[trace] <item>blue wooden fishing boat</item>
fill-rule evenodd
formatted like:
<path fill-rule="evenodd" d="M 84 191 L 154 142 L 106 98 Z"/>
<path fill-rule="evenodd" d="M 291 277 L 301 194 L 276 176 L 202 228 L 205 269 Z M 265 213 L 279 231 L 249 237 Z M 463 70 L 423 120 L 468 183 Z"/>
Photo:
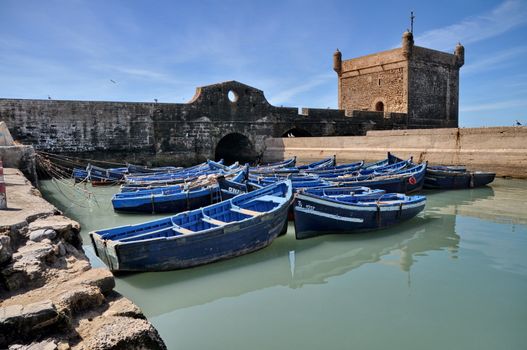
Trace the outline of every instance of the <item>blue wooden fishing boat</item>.
<path fill-rule="evenodd" d="M 179 167 L 170 166 L 158 167 L 150 168 L 145 166 L 132 164 L 127 164 L 127 172 L 130 174 L 152 173 L 173 172 L 177 172 L 182 170 L 185 168 Z"/>
<path fill-rule="evenodd" d="M 216 176 L 207 178 L 183 185 L 123 192 L 115 194 L 112 198 L 112 205 L 115 211 L 119 212 L 142 213 L 176 213 L 206 206 L 223 200 L 221 192 L 216 180 Z M 244 169 L 236 174 L 231 180 L 235 182 L 240 182 L 246 179 L 248 170 Z"/>
<path fill-rule="evenodd" d="M 302 171 L 317 170 L 325 169 L 329 167 L 333 167 L 336 166 L 336 156 L 334 155 L 335 156 L 329 158 L 323 159 L 322 160 L 311 163 L 305 165 L 297 166 L 297 170 L 298 169 Z"/>
<path fill-rule="evenodd" d="M 77 182 L 85 182 L 89 181 L 89 174 L 87 170 L 85 169 L 78 168 L 74 168 L 73 171 L 72 175 L 76 183 Z"/>
<path fill-rule="evenodd" d="M 331 197 L 331 198 L 345 196 L 372 196 L 373 198 L 377 198 L 381 195 L 387 193 L 383 190 L 377 189 L 373 189 L 366 187 L 322 187 L 318 188 L 311 188 L 300 191 L 300 194 L 304 192 L 318 196 Z"/>
<path fill-rule="evenodd" d="M 363 190 L 358 194 L 330 196 L 323 194 L 318 190 L 306 190 L 296 194 L 293 205 L 295 225 L 295 234 L 297 239 L 303 239 L 328 234 L 335 234 L 350 233 L 385 228 L 412 218 L 424 209 L 426 201 L 425 196 L 407 196 L 403 194 L 391 193 L 369 193 Z"/>
<path fill-rule="evenodd" d="M 288 179 L 292 182 L 292 186 L 294 191 L 304 188 L 323 187 L 323 186 L 327 187 L 331 186 L 331 183 L 325 180 L 321 179 L 311 179 L 305 180 L 301 179 L 297 180 Z M 254 181 L 254 179 L 250 179 L 250 183 L 259 185 L 266 186 L 283 180 L 278 177 L 261 177 Z"/>
<path fill-rule="evenodd" d="M 390 164 L 388 157 L 387 159 L 386 159 L 371 163 L 367 163 L 363 165 L 362 169 L 375 168 L 385 166 Z"/>
<path fill-rule="evenodd" d="M 444 190 L 453 189 L 462 189 L 478 187 L 486 185 L 492 182 L 495 177 L 495 173 L 475 171 L 446 170 L 428 169 L 425 176 L 424 183 L 424 187 L 430 189 L 440 189 Z"/>
<path fill-rule="evenodd" d="M 241 194 L 249 192 L 251 190 L 248 186 L 246 181 L 235 181 L 226 179 L 224 176 L 219 176 L 217 180 L 219 188 L 221 192 L 221 198 L 224 200 L 229 199 Z"/>
<path fill-rule="evenodd" d="M 271 173 L 280 174 L 284 174 L 304 172 L 324 169 L 332 167 L 336 165 L 336 161 L 335 156 L 328 158 L 304 165 L 293 167 L 264 168 L 256 169 L 251 169 L 251 173 L 256 174 L 267 174 Z"/>
<path fill-rule="evenodd" d="M 407 160 L 392 164 L 361 169 L 356 169 L 352 171 L 344 170 L 340 170 L 336 171 L 309 173 L 318 175 L 320 178 L 332 181 L 346 181 L 347 178 L 355 178 L 356 180 L 369 178 L 373 175 L 385 175 L 391 173 L 396 173 L 400 171 L 409 167 L 411 163 L 411 160 Z"/>
<path fill-rule="evenodd" d="M 451 166 L 443 165 L 437 165 L 431 166 L 429 165 L 426 170 L 423 187 L 429 189 L 439 189 L 444 190 L 473 188 L 487 185 L 493 181 L 496 173 L 479 171 L 470 171 L 463 165 L 455 165 Z M 401 159 L 388 152 L 388 158 L 391 163 L 396 162 Z"/>
<path fill-rule="evenodd" d="M 251 168 L 250 170 L 254 172 L 267 171 L 272 171 L 273 169 L 280 168 L 288 168 L 295 167 L 296 163 L 296 155 L 295 157 L 281 161 L 265 164 L 260 164 Z"/>
<path fill-rule="evenodd" d="M 136 175 L 132 176 L 127 176 L 125 182 L 128 185 L 133 185 L 142 187 L 155 184 L 175 184 L 189 181 L 200 176 L 204 176 L 216 174 L 220 174 L 224 171 L 220 169 L 208 169 L 204 170 L 189 172 L 165 173 L 160 174 L 144 175 L 140 176 Z"/>
<path fill-rule="evenodd" d="M 292 199 L 292 189 L 290 181 L 287 180 L 207 207 L 144 223 L 95 231 L 90 233 L 91 241 L 97 255 L 112 271 L 155 271 L 181 269 L 209 263 L 246 254 L 268 246 L 283 231 L 287 218 L 287 211 Z"/>
<path fill-rule="evenodd" d="M 422 189 L 427 166 L 427 163 L 423 163 L 409 168 L 398 171 L 394 173 L 375 175 L 377 174 L 363 175 L 353 178 L 353 177 L 340 180 L 336 179 L 331 182 L 339 184 L 337 185 L 346 187 L 353 186 L 361 186 L 385 190 L 386 192 L 403 193 L 409 193 L 418 191 Z"/>
<path fill-rule="evenodd" d="M 360 169 L 364 164 L 363 160 L 358 162 L 350 163 L 348 163 L 325 167 L 321 169 L 309 169 L 303 170 L 303 172 L 311 174 L 317 174 L 317 175 L 334 173 L 341 172 L 347 172 L 356 171 Z"/>

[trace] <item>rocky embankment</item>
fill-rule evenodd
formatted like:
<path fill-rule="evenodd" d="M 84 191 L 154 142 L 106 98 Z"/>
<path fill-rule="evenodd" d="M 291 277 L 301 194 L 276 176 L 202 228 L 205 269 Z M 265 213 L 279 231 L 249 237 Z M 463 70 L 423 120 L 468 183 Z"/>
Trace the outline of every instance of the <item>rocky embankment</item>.
<path fill-rule="evenodd" d="M 9 210 L 0 210 L 0 349 L 166 349 L 158 333 L 134 304 L 113 290 L 115 282 L 112 274 L 107 269 L 92 268 L 82 249 L 78 223 L 63 216 L 57 209 L 42 198 L 40 194 L 17 169 L 5 169 Z"/>

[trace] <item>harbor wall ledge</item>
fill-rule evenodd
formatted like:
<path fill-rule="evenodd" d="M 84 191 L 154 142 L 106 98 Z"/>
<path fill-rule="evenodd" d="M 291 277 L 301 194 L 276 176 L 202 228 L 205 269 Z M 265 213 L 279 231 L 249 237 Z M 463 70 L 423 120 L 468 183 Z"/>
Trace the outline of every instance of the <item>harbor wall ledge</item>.
<path fill-rule="evenodd" d="M 3 166 L 7 168 L 13 168 L 20 169 L 23 173 L 31 182 L 34 186 L 38 186 L 38 181 L 36 169 L 36 157 L 34 148 L 32 146 L 24 145 L 14 145 L 10 146 L 0 146 L 0 158 L 3 162 Z"/>
<path fill-rule="evenodd" d="M 167 349 L 157 331 L 146 319 L 138 307 L 115 291 L 115 280 L 110 271 L 103 268 L 92 268 L 82 248 L 79 224 L 65 216 L 43 198 L 18 169 L 4 168 L 8 210 L 0 210 L 0 349 L 133 349 Z"/>
<path fill-rule="evenodd" d="M 368 131 L 365 136 L 291 138 L 267 138 L 263 160 L 269 162 L 296 156 L 300 162 L 308 162 L 335 155 L 339 163 L 351 162 L 357 160 L 374 161 L 386 158 L 386 153 L 389 151 L 402 158 L 414 157 L 414 161 L 427 161 L 431 164 L 440 164 L 449 165 L 464 164 L 470 169 L 491 171 L 500 176 L 520 178 L 527 178 L 527 127 L 516 127 L 460 128 L 438 129 L 424 129 L 373 131 Z"/>

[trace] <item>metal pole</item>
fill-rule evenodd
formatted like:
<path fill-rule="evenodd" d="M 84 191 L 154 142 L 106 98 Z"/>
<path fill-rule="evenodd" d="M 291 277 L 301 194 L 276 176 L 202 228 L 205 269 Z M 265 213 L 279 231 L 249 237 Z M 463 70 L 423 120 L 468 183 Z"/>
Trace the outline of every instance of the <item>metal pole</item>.
<path fill-rule="evenodd" d="M 6 187 L 4 178 L 3 167 L 3 163 L 1 159 L 0 160 L 0 210 L 5 209 L 7 209 L 7 202 Z"/>

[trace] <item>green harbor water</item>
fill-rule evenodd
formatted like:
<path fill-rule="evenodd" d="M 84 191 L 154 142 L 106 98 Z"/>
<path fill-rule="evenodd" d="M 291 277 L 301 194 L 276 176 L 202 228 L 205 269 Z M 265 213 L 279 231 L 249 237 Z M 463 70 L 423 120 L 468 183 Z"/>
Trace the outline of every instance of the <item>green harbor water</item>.
<path fill-rule="evenodd" d="M 170 349 L 478 349 L 527 349 L 527 181 L 497 179 L 491 186 L 477 189 L 439 192 L 423 191 L 428 199 L 425 211 L 412 220 L 390 229 L 354 235 L 331 236 L 295 241 L 292 223 L 286 236 L 280 237 L 268 248 L 242 257 L 181 271 L 130 274 L 116 277 L 117 290 L 137 304 L 158 330 Z M 70 217 L 80 222 L 86 250 L 94 266 L 101 266 L 89 244 L 88 231 L 154 219 L 153 215 L 114 214 L 110 201 L 117 188 L 86 187 L 84 192 L 73 191 L 71 186 L 51 181 L 42 181 L 42 190 L 45 197 Z"/>

